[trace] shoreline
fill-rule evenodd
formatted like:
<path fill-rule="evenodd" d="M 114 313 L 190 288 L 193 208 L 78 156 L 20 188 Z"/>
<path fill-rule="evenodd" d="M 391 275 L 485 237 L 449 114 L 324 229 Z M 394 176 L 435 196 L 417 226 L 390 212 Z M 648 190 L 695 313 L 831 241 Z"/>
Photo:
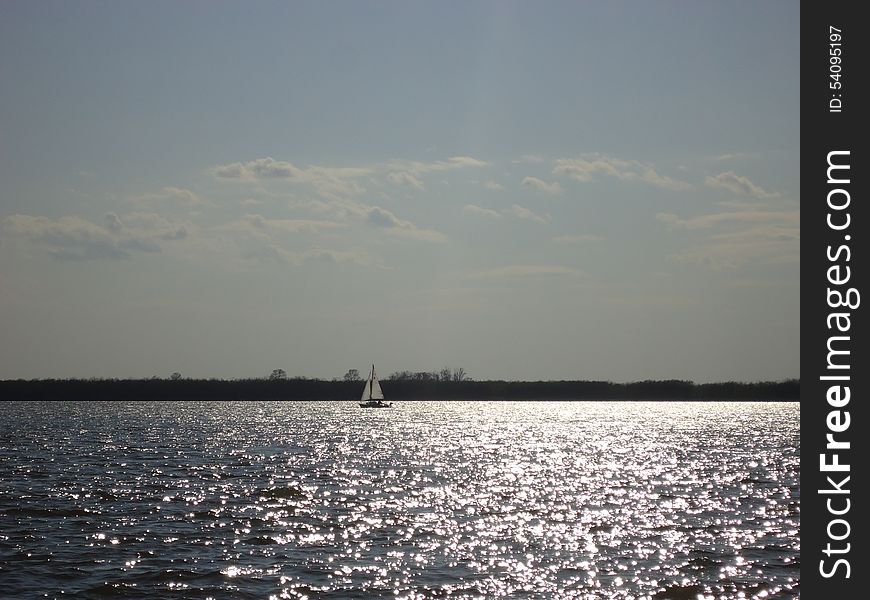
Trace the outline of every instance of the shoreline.
<path fill-rule="evenodd" d="M 381 383 L 390 401 L 496 400 L 501 401 L 647 401 L 750 402 L 755 401 L 798 402 L 800 398 L 800 381 L 695 383 L 688 381 L 671 380 L 618 383 L 602 381 L 468 381 L 386 380 Z M 206 400 L 223 401 L 294 400 L 303 401 L 345 401 L 359 399 L 361 381 L 333 381 L 301 378 L 228 380 L 212 379 L 76 379 L 0 380 L 0 400 L 52 400 L 69 401 L 108 400 L 151 401 L 155 400 L 188 401 Z"/>

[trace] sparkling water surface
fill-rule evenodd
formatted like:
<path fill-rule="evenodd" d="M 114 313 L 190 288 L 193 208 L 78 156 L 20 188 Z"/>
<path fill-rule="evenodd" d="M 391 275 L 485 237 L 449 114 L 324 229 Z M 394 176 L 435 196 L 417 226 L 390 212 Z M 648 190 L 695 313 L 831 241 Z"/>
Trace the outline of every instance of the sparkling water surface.
<path fill-rule="evenodd" d="M 650 599 L 799 598 L 799 405 L 795 403 L 569 402 L 406 402 L 388 410 L 361 410 L 353 402 L 194 403 L 3 403 L 0 418 L 0 598 L 443 598 L 646 598 Z"/>

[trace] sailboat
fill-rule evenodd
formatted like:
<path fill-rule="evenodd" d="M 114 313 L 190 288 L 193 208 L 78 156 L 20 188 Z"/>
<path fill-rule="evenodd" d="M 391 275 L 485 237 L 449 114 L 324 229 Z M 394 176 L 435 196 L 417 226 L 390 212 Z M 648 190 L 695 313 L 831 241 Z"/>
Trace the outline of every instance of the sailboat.
<path fill-rule="evenodd" d="M 376 375 L 374 365 L 372 365 L 371 373 L 365 385 L 359 405 L 362 408 L 388 408 L 392 407 L 392 403 L 388 403 L 384 402 L 384 396 L 379 382 Z"/>

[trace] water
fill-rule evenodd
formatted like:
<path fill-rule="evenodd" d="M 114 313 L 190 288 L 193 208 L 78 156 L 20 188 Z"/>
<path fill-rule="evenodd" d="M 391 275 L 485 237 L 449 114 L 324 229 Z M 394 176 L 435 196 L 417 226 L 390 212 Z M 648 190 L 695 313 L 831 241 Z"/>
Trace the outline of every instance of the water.
<path fill-rule="evenodd" d="M 393 410 L 362 410 L 349 403 L 3 403 L 0 418 L 0 598 L 177 598 L 585 598 L 797 598 L 799 594 L 799 404 L 755 403 L 516 402 L 403 403 Z"/>

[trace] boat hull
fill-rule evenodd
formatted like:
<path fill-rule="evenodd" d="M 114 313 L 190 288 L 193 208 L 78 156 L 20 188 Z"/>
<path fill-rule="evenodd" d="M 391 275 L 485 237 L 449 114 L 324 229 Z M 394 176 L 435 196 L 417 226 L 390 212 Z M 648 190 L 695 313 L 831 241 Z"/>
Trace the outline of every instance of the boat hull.
<path fill-rule="evenodd" d="M 391 408 L 393 403 L 386 403 L 379 401 L 369 401 L 367 402 L 360 402 L 359 405 L 362 408 Z"/>

